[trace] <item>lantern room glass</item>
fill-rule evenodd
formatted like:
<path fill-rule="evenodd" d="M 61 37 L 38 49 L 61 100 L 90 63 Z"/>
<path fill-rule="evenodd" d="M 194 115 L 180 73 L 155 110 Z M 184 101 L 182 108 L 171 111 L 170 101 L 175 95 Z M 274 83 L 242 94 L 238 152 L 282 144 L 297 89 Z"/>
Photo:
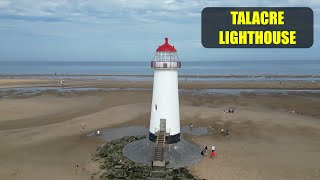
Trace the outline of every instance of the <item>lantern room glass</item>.
<path fill-rule="evenodd" d="M 154 57 L 154 61 L 167 62 L 173 62 L 171 61 L 175 62 L 179 61 L 178 57 L 176 52 L 156 52 Z"/>

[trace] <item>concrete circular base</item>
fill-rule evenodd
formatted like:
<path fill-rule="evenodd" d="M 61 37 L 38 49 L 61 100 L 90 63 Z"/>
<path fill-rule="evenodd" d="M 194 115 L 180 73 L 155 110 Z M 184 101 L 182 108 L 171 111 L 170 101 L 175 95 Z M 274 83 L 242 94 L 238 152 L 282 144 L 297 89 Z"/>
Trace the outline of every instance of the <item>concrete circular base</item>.
<path fill-rule="evenodd" d="M 201 154 L 202 148 L 195 144 L 191 142 L 181 139 L 181 141 L 177 143 L 165 145 L 165 149 L 164 154 L 165 160 L 169 162 L 168 167 L 183 167 L 194 164 L 200 161 L 203 157 Z M 123 155 L 132 161 L 138 163 L 145 163 L 143 164 L 149 163 L 153 160 L 154 156 L 155 147 L 155 143 L 150 141 L 146 138 L 130 143 L 124 147 L 122 151 Z"/>

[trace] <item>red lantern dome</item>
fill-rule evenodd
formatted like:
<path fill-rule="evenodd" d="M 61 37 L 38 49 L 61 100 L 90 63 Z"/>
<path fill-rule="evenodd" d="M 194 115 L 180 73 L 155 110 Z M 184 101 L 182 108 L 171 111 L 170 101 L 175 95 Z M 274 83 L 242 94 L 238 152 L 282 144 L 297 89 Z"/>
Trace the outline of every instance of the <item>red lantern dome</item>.
<path fill-rule="evenodd" d="M 173 45 L 172 47 L 168 42 L 168 38 L 165 38 L 165 43 L 163 45 L 159 46 L 157 50 L 155 51 L 160 52 L 176 52 L 176 50 Z"/>

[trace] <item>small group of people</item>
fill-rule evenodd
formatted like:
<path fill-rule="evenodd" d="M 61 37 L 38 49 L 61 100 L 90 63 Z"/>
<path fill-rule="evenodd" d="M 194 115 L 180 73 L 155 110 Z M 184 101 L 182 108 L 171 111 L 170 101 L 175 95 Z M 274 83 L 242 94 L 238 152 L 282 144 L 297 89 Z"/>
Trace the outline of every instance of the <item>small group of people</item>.
<path fill-rule="evenodd" d="M 203 155 L 203 156 L 207 155 L 208 147 L 208 146 L 207 144 L 203 150 L 202 149 L 201 155 Z M 211 157 L 210 155 L 211 158 L 215 157 L 215 146 L 212 146 L 211 151 Z"/>
<path fill-rule="evenodd" d="M 236 111 L 233 109 L 227 109 L 229 110 L 224 110 L 225 113 L 234 113 Z"/>
<path fill-rule="evenodd" d="M 221 135 L 225 135 L 227 138 L 229 135 L 230 131 L 231 130 L 227 129 L 226 130 L 222 128 L 221 131 Z"/>
<path fill-rule="evenodd" d="M 98 129 L 96 132 L 95 130 L 95 135 L 96 137 L 100 137 L 101 133 L 100 129 L 99 131 Z M 87 126 L 86 123 L 82 122 L 81 125 L 81 127 L 82 129 L 86 129 Z"/>
<path fill-rule="evenodd" d="M 64 80 L 60 80 L 58 83 L 59 88 L 60 87 L 64 86 Z"/>

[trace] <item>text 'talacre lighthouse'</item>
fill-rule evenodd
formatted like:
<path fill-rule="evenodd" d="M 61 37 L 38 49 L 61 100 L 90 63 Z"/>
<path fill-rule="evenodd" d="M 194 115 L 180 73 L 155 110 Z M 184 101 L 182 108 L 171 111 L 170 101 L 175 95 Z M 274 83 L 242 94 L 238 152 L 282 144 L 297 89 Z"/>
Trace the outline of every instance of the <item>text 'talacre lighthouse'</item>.
<path fill-rule="evenodd" d="M 150 123 L 149 132 L 149 139 L 152 141 L 156 141 L 159 131 L 166 132 L 166 143 L 169 144 L 175 143 L 180 141 L 180 124 L 179 105 L 178 82 L 178 74 L 177 70 L 181 67 L 181 63 L 178 58 L 176 49 L 168 43 L 168 38 L 165 38 L 165 43 L 157 48 L 154 58 L 155 59 L 151 62 L 151 66 L 154 70 L 153 93 L 152 102 Z"/>

